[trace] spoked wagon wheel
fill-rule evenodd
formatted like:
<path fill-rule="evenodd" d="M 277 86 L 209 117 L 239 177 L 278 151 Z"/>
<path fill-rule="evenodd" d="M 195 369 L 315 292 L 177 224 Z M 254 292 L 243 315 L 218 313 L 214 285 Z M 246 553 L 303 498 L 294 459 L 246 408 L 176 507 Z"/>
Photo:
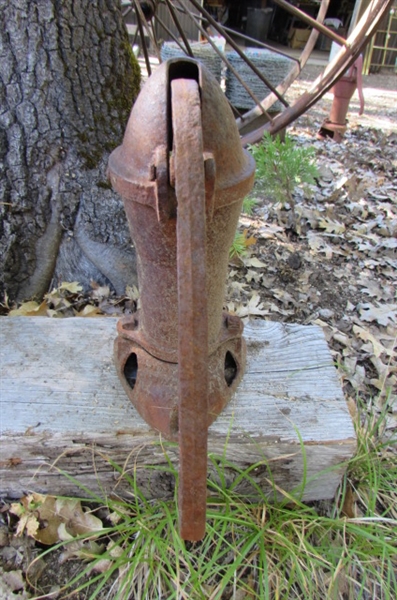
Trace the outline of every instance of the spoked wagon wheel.
<path fill-rule="evenodd" d="M 243 144 L 259 142 L 265 130 L 277 133 L 295 120 L 317 102 L 355 61 L 376 30 L 382 18 L 392 5 L 393 0 L 371 0 L 365 12 L 347 39 L 343 38 L 323 23 L 331 0 L 321 0 L 316 18 L 310 16 L 286 0 L 274 0 L 275 3 L 309 26 L 311 32 L 299 58 L 288 57 L 281 50 L 235 31 L 217 22 L 200 0 L 130 0 L 126 11 L 133 11 L 136 24 L 136 37 L 140 42 L 149 75 L 151 71 L 148 45 L 161 63 L 162 55 L 159 40 L 159 32 L 171 39 L 177 51 L 192 57 L 197 56 L 197 44 L 188 39 L 187 30 L 194 31 L 193 37 L 206 41 L 213 57 L 219 58 L 233 83 L 249 97 L 251 106 L 244 114 L 231 94 L 229 100 L 235 113 Z M 285 93 L 300 73 L 314 48 L 320 33 L 338 44 L 340 50 L 309 89 L 290 105 L 284 98 Z M 289 69 L 275 82 L 267 77 L 264 69 L 259 68 L 255 56 L 267 50 L 289 61 Z M 220 48 L 215 36 L 222 36 L 230 51 Z M 240 46 L 242 42 L 262 49 L 252 53 L 246 48 Z M 259 82 L 261 91 L 265 90 L 261 97 L 256 91 L 252 81 Z M 276 116 L 269 115 L 269 110 L 277 102 L 278 112 Z M 226 83 L 226 96 L 228 91 Z"/>

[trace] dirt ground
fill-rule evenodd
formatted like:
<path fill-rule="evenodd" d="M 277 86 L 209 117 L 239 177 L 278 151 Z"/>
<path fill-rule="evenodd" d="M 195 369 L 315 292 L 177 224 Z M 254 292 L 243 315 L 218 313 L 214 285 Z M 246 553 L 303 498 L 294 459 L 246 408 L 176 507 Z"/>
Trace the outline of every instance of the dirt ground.
<path fill-rule="evenodd" d="M 234 312 L 254 317 L 318 325 L 323 328 L 340 375 L 346 399 L 354 404 L 358 398 L 382 410 L 387 405 L 388 419 L 384 435 L 391 435 L 397 429 L 397 370 L 396 363 L 397 299 L 397 75 L 392 73 L 364 76 L 365 114 L 358 116 L 358 99 L 355 94 L 350 106 L 348 131 L 342 144 L 317 140 L 317 131 L 330 109 L 333 94 L 328 94 L 289 128 L 289 132 L 298 145 L 314 147 L 320 175 L 310 195 L 297 190 L 296 201 L 297 226 L 292 228 L 288 226 L 289 206 L 279 208 L 258 188 L 255 193 L 257 203 L 251 216 L 242 216 L 240 227 L 256 240 L 247 255 L 232 261 L 228 283 L 226 305 Z M 15 535 L 17 519 L 9 513 L 7 499 L 3 499 L 0 508 L 0 600 L 29 598 L 34 594 L 25 577 L 28 564 L 43 550 L 30 537 Z M 42 593 L 52 591 L 55 599 L 60 585 L 69 580 L 79 565 L 76 561 L 60 563 L 59 552 L 37 562 L 32 575 Z M 322 69 L 308 66 L 291 88 L 287 97 L 293 98 L 306 89 Z M 251 264 L 254 257 L 265 265 L 259 268 Z"/>

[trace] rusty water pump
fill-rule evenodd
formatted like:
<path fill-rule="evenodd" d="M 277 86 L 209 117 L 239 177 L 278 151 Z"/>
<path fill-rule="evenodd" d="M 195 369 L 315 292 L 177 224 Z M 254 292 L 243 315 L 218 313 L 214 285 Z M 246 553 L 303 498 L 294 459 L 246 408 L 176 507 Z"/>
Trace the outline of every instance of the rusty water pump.
<path fill-rule="evenodd" d="M 242 149 L 236 124 L 231 110 L 217 82 L 201 64 L 191 59 L 171 59 L 160 66 L 145 84 L 131 112 L 123 142 L 109 157 L 109 174 L 112 185 L 122 196 L 133 241 L 136 247 L 141 306 L 138 312 L 119 321 L 115 350 L 115 358 L 119 377 L 131 401 L 145 420 L 169 439 L 180 442 L 179 506 L 180 532 L 183 539 L 194 541 L 204 537 L 205 527 L 208 426 L 214 421 L 233 394 L 243 374 L 246 350 L 242 334 L 243 327 L 239 318 L 223 312 L 224 292 L 230 246 L 233 240 L 243 199 L 253 184 L 255 163 L 248 153 Z"/>
<path fill-rule="evenodd" d="M 347 129 L 347 121 L 346 117 L 351 99 L 357 88 L 360 102 L 360 108 L 359 115 L 362 115 L 364 111 L 364 98 L 362 88 L 362 79 L 363 59 L 361 54 L 350 68 L 337 82 L 330 90 L 334 95 L 329 118 L 324 121 L 319 131 L 319 138 L 331 137 L 335 142 L 341 142 L 344 135 Z"/>

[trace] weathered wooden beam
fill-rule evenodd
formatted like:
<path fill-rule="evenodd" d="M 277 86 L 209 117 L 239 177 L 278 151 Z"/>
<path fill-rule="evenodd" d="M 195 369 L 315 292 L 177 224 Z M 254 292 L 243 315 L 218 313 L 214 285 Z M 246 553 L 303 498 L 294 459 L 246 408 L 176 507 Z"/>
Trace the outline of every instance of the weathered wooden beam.
<path fill-rule="evenodd" d="M 112 464 L 116 463 L 131 477 L 135 474 L 140 487 L 148 497 L 170 497 L 173 493 L 174 479 L 171 473 L 150 467 L 168 465 L 164 452 L 177 467 L 178 447 L 164 442 L 139 416 L 127 398 L 116 375 L 112 357 L 116 326 L 115 318 L 78 318 L 64 319 L 5 317 L 0 319 L 1 413 L 0 495 L 17 497 L 29 491 L 66 495 L 87 496 L 78 483 L 95 492 L 127 496 L 133 492 L 126 479 L 121 477 Z M 303 486 L 303 500 L 332 498 L 348 461 L 354 452 L 356 444 L 354 429 L 321 328 L 257 320 L 246 324 L 245 332 L 248 348 L 247 370 L 235 397 L 209 430 L 209 452 L 215 456 L 224 457 L 239 468 L 258 464 L 251 474 L 253 480 L 270 494 L 272 490 L 269 479 L 287 492 Z M 226 480 L 231 483 L 236 478 L 236 471 L 228 465 L 225 469 Z M 252 492 L 245 483 L 238 488 L 243 494 Z"/>

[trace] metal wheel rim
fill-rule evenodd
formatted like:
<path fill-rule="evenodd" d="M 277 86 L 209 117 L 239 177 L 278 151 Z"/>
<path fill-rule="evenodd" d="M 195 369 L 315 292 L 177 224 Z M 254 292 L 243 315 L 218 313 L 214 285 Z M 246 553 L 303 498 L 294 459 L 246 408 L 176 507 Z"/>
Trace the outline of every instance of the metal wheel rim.
<path fill-rule="evenodd" d="M 233 107 L 236 117 L 236 122 L 240 132 L 250 124 L 252 130 L 248 134 L 241 133 L 242 145 L 259 142 L 265 131 L 275 134 L 285 128 L 315 104 L 335 83 L 354 62 L 370 40 L 381 20 L 392 4 L 394 0 L 372 0 L 360 20 L 346 40 L 343 40 L 323 24 L 330 0 L 322 0 L 310 35 L 298 59 L 292 59 L 295 63 L 288 73 L 276 86 L 267 85 L 272 91 L 263 98 L 257 98 L 253 95 L 257 104 L 242 115 Z M 158 0 L 148 0 L 144 3 L 137 0 L 130 0 L 130 6 L 135 12 L 141 40 L 145 41 L 144 32 L 149 36 L 160 63 L 161 55 L 155 35 L 154 21 L 164 28 L 164 23 L 160 22 L 156 11 L 160 4 L 167 7 L 180 34 L 180 39 L 173 38 L 187 56 L 193 55 L 189 42 L 184 35 L 177 14 L 188 15 L 195 20 L 198 32 L 203 19 L 208 22 L 208 13 L 197 0 Z M 343 43 L 340 50 L 308 90 L 289 106 L 287 105 L 276 117 L 271 117 L 268 111 L 278 99 L 285 104 L 284 94 L 299 75 L 307 62 L 315 46 L 320 31 L 333 40 Z M 281 50 L 272 48 L 270 44 L 261 43 L 247 36 L 241 36 L 252 40 L 253 44 L 270 49 L 277 54 L 286 55 Z M 297 10 L 287 0 L 275 0 L 276 4 L 291 12 Z M 149 76 L 151 71 L 148 49 L 143 41 L 142 47 Z M 229 29 L 218 24 L 217 29 L 226 40 L 230 39 Z M 152 19 L 145 19 L 143 5 L 154 14 Z M 268 123 L 255 126 L 264 113 L 268 119 Z M 198 13 L 195 18 L 191 17 L 192 7 Z M 225 55 L 220 57 L 228 67 Z M 215 45 L 205 36 L 212 46 Z M 244 51 L 240 49 L 244 56 Z"/>

